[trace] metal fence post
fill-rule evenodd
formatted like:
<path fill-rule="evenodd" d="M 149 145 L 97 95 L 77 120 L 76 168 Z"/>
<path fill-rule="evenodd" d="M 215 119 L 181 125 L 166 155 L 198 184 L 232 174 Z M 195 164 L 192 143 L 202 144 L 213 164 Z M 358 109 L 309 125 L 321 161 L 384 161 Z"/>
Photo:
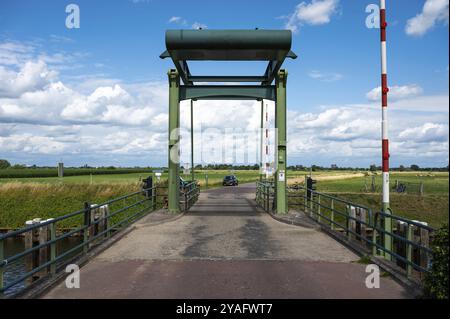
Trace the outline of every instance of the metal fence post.
<path fill-rule="evenodd" d="M 83 252 L 86 253 L 87 253 L 88 249 L 88 239 L 89 235 L 90 217 L 90 204 L 87 202 L 85 202 L 84 205 L 84 226 L 85 228 L 83 232 Z"/>
<path fill-rule="evenodd" d="M 313 203 L 314 195 L 311 191 L 311 198 L 309 199 L 310 201 L 310 216 L 313 217 L 313 209 L 314 205 L 313 207 L 314 201 Z"/>
<path fill-rule="evenodd" d="M 56 261 L 55 263 L 56 257 L 56 242 L 54 242 L 56 239 L 56 223 L 52 222 L 54 223 L 50 224 L 50 239 L 52 242 L 50 246 L 50 258 L 51 262 L 50 269 L 52 275 L 55 275 L 56 273 Z"/>
<path fill-rule="evenodd" d="M 318 196 L 317 211 L 318 218 L 317 220 L 320 224 L 321 220 L 321 198 L 320 193 Z"/>
<path fill-rule="evenodd" d="M 306 178 L 305 176 L 305 180 L 304 195 L 304 211 L 306 215 L 308 208 L 307 190 L 306 189 Z"/>
<path fill-rule="evenodd" d="M 372 237 L 372 254 L 373 256 L 377 256 L 377 245 L 376 247 L 377 241 L 377 232 L 375 222 L 373 226 Z"/>
<path fill-rule="evenodd" d="M 331 230 L 334 230 L 335 227 L 334 222 L 334 199 L 331 199 L 331 214 L 330 218 L 331 220 L 331 224 L 330 226 Z"/>
<path fill-rule="evenodd" d="M 408 277 L 411 276 L 412 272 L 412 265 L 410 264 L 412 261 L 412 245 L 408 242 L 407 241 L 406 250 L 406 257 L 408 262 L 407 267 L 407 275 Z M 408 241 L 412 241 L 413 239 L 413 226 L 409 224 L 408 223 L 406 233 L 406 237 Z"/>

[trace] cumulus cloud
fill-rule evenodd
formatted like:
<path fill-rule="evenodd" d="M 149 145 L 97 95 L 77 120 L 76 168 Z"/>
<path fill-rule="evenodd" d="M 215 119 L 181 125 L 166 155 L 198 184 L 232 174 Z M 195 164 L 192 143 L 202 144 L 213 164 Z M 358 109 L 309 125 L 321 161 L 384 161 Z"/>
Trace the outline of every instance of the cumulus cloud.
<path fill-rule="evenodd" d="M 443 142 L 448 141 L 449 128 L 448 124 L 430 123 L 426 123 L 420 126 L 406 129 L 400 132 L 398 136 L 400 140 L 411 140 L 417 142 Z"/>
<path fill-rule="evenodd" d="M 32 67 L 25 62 L 20 66 L 16 64 L 2 65 L 2 79 L 0 103 L 0 148 L 4 157 L 18 162 L 44 164 L 54 163 L 62 158 L 66 162 L 76 165 L 87 163 L 95 165 L 165 165 L 167 158 L 167 108 L 168 90 L 166 82 L 127 83 L 116 79 L 79 77 L 80 84 L 74 86 L 61 80 L 56 72 L 51 76 L 53 68 L 43 60 L 39 62 L 37 54 L 29 59 Z M 368 95 L 370 102 L 358 105 L 325 106 L 314 112 L 293 111 L 295 105 L 291 102 L 288 114 L 288 145 L 289 163 L 295 163 L 328 165 L 332 162 L 342 165 L 356 165 L 367 166 L 380 157 L 380 107 L 376 100 L 380 95 L 375 91 Z M 444 165 L 448 155 L 448 95 L 426 96 L 417 84 L 391 89 L 391 97 L 397 96 L 397 100 L 390 104 L 390 134 L 393 163 L 413 158 L 418 164 L 422 161 Z M 260 124 L 260 102 L 246 101 L 196 101 L 194 107 L 195 145 L 195 162 L 208 161 L 212 152 L 217 154 L 216 162 L 233 160 L 230 154 L 222 158 L 221 148 L 232 149 L 232 145 L 237 144 L 236 155 L 241 161 L 257 162 L 259 139 L 257 128 Z M 189 162 L 190 101 L 185 101 L 180 104 L 182 136 L 181 150 L 182 162 Z M 275 104 L 267 102 L 269 117 L 273 126 Z M 15 81 L 25 74 L 29 81 L 20 79 L 21 86 L 2 85 L 10 81 Z M 275 132 L 271 132 L 270 151 L 273 157 Z M 241 152 L 246 144 L 248 153 Z M 214 134 L 219 134 L 220 138 L 214 138 Z"/>
<path fill-rule="evenodd" d="M 0 98 L 9 97 L 17 97 L 26 92 L 41 89 L 57 77 L 57 72 L 48 69 L 46 63 L 40 60 L 35 62 L 31 61 L 26 62 L 18 72 L 11 70 L 0 65 Z"/>
<path fill-rule="evenodd" d="M 408 85 L 398 86 L 393 86 L 389 87 L 389 100 L 397 100 L 409 98 L 417 96 L 423 94 L 423 89 L 419 85 L 415 84 Z M 366 94 L 367 99 L 371 101 L 379 101 L 381 98 L 381 86 L 373 89 Z"/>
<path fill-rule="evenodd" d="M 449 21 L 449 0 L 426 0 L 421 13 L 418 14 L 414 17 L 408 20 L 405 30 L 408 35 L 413 36 L 422 36 L 430 30 L 437 24 L 442 22 L 448 25 Z"/>
<path fill-rule="evenodd" d="M 299 3 L 296 7 L 294 12 L 290 15 L 285 27 L 293 31 L 293 32 L 297 32 L 300 26 L 304 24 L 313 25 L 321 25 L 329 23 L 331 20 L 332 15 L 336 13 L 339 2 L 339 0 L 313 0 L 310 3 L 304 2 Z"/>

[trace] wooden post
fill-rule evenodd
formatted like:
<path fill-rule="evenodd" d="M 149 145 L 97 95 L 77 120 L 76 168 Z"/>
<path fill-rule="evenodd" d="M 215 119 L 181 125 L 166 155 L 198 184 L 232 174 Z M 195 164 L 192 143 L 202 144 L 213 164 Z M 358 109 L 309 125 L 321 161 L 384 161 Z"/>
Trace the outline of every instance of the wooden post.
<path fill-rule="evenodd" d="M 429 231 L 426 229 L 421 228 L 420 231 L 420 242 L 422 246 L 429 247 Z M 420 264 L 423 268 L 427 269 L 429 265 L 429 255 L 426 251 L 422 250 L 420 252 Z M 423 222 L 422 223 L 422 224 L 427 225 L 427 223 Z"/>
<path fill-rule="evenodd" d="M 331 224 L 330 226 L 331 230 L 334 230 L 335 227 L 334 222 L 334 199 L 331 199 L 331 215 L 330 220 L 331 218 Z"/>
<path fill-rule="evenodd" d="M 83 248 L 83 252 L 86 253 L 87 253 L 88 249 L 89 231 L 90 221 L 90 204 L 87 202 L 85 202 L 84 205 L 84 224 L 85 228 L 83 231 L 83 244 L 84 242 Z"/>
<path fill-rule="evenodd" d="M 373 221 L 372 238 L 372 254 L 373 256 L 377 256 L 378 254 L 378 248 L 376 244 L 377 244 L 377 233 L 375 220 Z"/>
<path fill-rule="evenodd" d="M 407 242 L 406 249 L 406 259 L 411 263 L 412 261 L 412 244 L 408 243 Z M 407 227 L 406 239 L 409 241 L 412 241 L 413 239 L 413 225 L 408 224 Z M 407 265 L 407 275 L 408 277 L 412 275 L 412 272 L 413 268 L 411 264 L 408 264 Z"/>
<path fill-rule="evenodd" d="M 424 184 L 422 180 L 420 183 L 419 190 L 420 197 L 421 196 L 423 196 L 424 192 Z"/>
<path fill-rule="evenodd" d="M 25 245 L 25 250 L 30 249 L 39 244 L 38 237 L 39 229 L 33 229 L 25 233 L 24 243 Z M 36 250 L 27 254 L 25 257 L 25 263 L 26 271 L 29 272 L 36 268 L 39 263 L 39 250 Z M 37 218 L 32 220 L 26 221 L 25 226 L 28 227 L 40 222 L 41 218 Z M 27 281 L 31 283 L 33 281 L 39 276 L 35 274 L 32 276 L 27 278 Z"/>
<path fill-rule="evenodd" d="M 349 229 L 348 236 L 349 239 L 355 238 L 355 234 L 351 232 L 356 232 L 356 220 L 353 218 L 356 218 L 356 210 L 354 206 L 348 206 L 348 209 L 349 217 L 353 217 L 352 218 L 348 218 Z"/>
<path fill-rule="evenodd" d="M 318 217 L 317 220 L 319 224 L 321 221 L 321 197 L 319 193 L 318 197 L 318 201 L 317 205 L 318 209 L 317 210 L 317 215 Z"/>
<path fill-rule="evenodd" d="M 406 249 L 407 245 L 403 241 L 399 240 L 396 240 L 395 250 L 396 254 L 406 258 L 407 256 Z M 396 223 L 397 225 L 396 229 L 397 227 L 396 235 L 406 238 L 407 236 L 407 223 L 401 221 L 397 221 Z M 398 261 L 397 264 L 398 266 Z M 404 262 L 399 262 L 402 263 Z"/>
<path fill-rule="evenodd" d="M 105 222 L 104 226 L 107 231 L 106 233 L 106 237 L 109 238 L 111 234 L 110 226 L 111 222 L 109 216 L 110 212 L 109 209 L 109 205 L 105 205 L 104 212 L 105 218 Z"/>
<path fill-rule="evenodd" d="M 90 218 L 89 237 L 91 238 L 95 237 L 97 235 L 98 231 L 99 224 L 95 222 L 98 220 L 99 210 L 99 208 L 92 208 L 98 206 L 95 204 L 91 204 L 90 207 L 91 207 L 90 212 Z M 88 247 L 90 246 L 92 245 L 88 245 Z"/>
<path fill-rule="evenodd" d="M 56 242 L 52 242 L 54 243 L 50 244 L 50 259 L 52 262 L 52 264 L 50 266 L 50 271 L 52 275 L 55 275 L 56 273 L 56 265 L 55 261 L 56 257 Z M 53 241 L 56 239 L 56 223 L 52 223 L 51 225 L 50 223 L 50 240 Z M 53 217 L 52 219 L 49 220 L 53 220 Z"/>
<path fill-rule="evenodd" d="M 365 223 L 366 223 L 367 219 L 367 212 L 365 209 L 361 208 L 359 208 L 359 212 L 360 228 L 360 233 L 361 237 L 360 240 L 364 243 L 362 244 L 366 244 L 366 241 L 363 239 L 367 238 L 367 227 Z"/>
<path fill-rule="evenodd" d="M 308 205 L 307 200 L 308 202 L 307 195 L 306 181 L 307 177 L 305 175 L 304 189 L 303 187 L 304 191 L 304 213 L 306 214 L 308 209 Z"/>
<path fill-rule="evenodd" d="M 48 241 L 49 235 L 49 229 L 47 225 L 43 226 L 38 228 L 38 245 L 40 245 L 44 244 Z M 48 248 L 50 247 L 46 246 L 39 249 L 38 267 L 39 266 L 44 265 L 49 259 Z M 46 267 L 37 273 L 39 277 L 43 277 L 44 276 L 48 273 L 48 268 L 50 267 Z M 43 223 L 46 221 L 42 221 L 39 223 Z"/>

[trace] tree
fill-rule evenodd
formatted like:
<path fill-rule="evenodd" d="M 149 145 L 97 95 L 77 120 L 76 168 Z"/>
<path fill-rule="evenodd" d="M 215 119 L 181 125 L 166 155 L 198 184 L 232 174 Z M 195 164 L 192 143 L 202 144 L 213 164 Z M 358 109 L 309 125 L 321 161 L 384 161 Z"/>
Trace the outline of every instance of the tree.
<path fill-rule="evenodd" d="M 370 165 L 370 171 L 373 172 L 377 170 L 377 166 L 375 164 L 371 164 L 373 165 Z"/>
<path fill-rule="evenodd" d="M 414 164 L 410 166 L 410 169 L 414 171 L 416 171 L 420 170 L 420 167 L 418 165 Z"/>
<path fill-rule="evenodd" d="M 10 162 L 4 159 L 0 159 L 0 169 L 5 169 L 10 167 L 12 165 L 9 163 Z"/>

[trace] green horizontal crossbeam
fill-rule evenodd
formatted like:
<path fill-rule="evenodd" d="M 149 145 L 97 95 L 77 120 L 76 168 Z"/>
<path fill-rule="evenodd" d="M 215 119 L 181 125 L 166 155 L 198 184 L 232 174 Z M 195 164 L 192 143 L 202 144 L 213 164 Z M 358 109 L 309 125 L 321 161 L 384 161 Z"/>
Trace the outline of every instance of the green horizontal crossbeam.
<path fill-rule="evenodd" d="M 181 85 L 180 88 L 179 97 L 180 101 L 189 99 L 202 100 L 202 99 L 209 100 L 235 99 L 240 100 L 254 100 L 265 99 L 274 101 L 276 97 L 275 92 L 275 86 L 269 85 L 261 86 L 263 85 L 199 85 L 191 86 Z"/>
<path fill-rule="evenodd" d="M 267 78 L 263 76 L 189 76 L 187 81 L 196 82 L 262 82 L 267 80 Z"/>
<path fill-rule="evenodd" d="M 167 30 L 165 35 L 166 49 L 160 56 L 161 59 L 171 58 L 182 80 L 185 85 L 194 85 L 195 82 L 257 82 L 264 86 L 272 83 L 281 66 L 286 58 L 296 59 L 297 55 L 291 51 L 292 34 L 290 30 L 257 30 Z M 265 72 L 262 76 L 193 76 L 190 72 L 188 65 L 188 61 L 267 61 L 268 63 Z"/>

